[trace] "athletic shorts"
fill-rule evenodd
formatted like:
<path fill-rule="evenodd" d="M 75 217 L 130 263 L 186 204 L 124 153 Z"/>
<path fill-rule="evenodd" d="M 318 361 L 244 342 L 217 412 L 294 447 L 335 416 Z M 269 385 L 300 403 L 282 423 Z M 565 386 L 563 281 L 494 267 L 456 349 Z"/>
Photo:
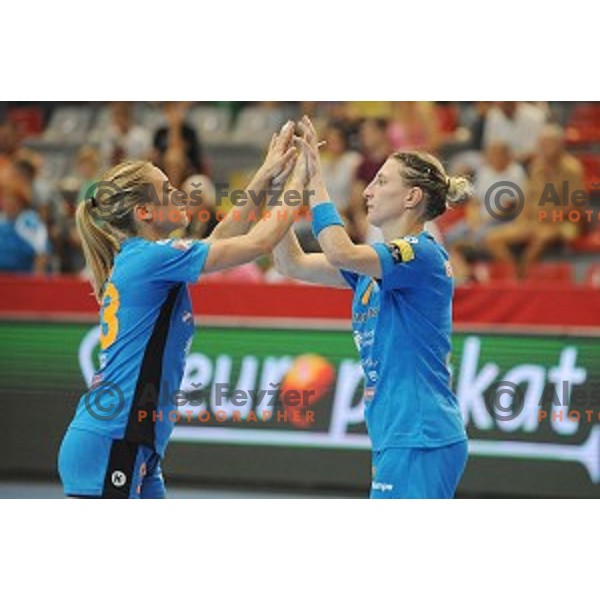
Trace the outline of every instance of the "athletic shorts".
<path fill-rule="evenodd" d="M 445 499 L 453 498 L 457 487 L 466 466 L 468 454 L 468 443 L 465 441 L 438 448 L 392 448 L 372 453 L 372 480 L 370 498 L 375 499 L 418 498 L 424 499 L 431 498 Z"/>
<path fill-rule="evenodd" d="M 125 499 L 130 498 L 165 498 L 165 490 L 161 467 L 160 456 L 149 447 L 122 440 L 118 440 L 93 432 L 69 428 L 63 440 L 59 453 L 58 468 L 65 494 L 72 497 Z"/>

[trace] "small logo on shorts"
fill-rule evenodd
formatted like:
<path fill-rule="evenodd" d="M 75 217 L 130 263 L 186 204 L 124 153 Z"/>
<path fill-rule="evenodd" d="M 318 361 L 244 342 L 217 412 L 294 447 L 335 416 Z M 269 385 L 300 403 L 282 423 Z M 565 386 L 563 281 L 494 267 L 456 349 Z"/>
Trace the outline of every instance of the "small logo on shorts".
<path fill-rule="evenodd" d="M 123 487 L 126 483 L 127 482 L 127 478 L 125 474 L 121 471 L 114 471 L 111 476 L 111 481 L 114 486 L 118 488 L 119 488 Z"/>
<path fill-rule="evenodd" d="M 393 484 L 378 482 L 373 482 L 372 485 L 372 489 L 378 491 L 384 492 L 393 490 Z"/>

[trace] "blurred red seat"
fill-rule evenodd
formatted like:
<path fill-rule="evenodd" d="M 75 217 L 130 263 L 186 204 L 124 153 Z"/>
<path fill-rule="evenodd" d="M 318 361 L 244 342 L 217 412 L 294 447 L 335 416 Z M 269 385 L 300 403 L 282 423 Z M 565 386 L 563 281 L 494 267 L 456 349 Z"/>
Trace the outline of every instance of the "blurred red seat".
<path fill-rule="evenodd" d="M 569 282 L 573 281 L 573 275 L 572 264 L 565 262 L 554 262 L 550 263 L 538 263 L 530 266 L 527 275 L 526 279 L 530 281 L 554 281 Z"/>
<path fill-rule="evenodd" d="M 501 262 L 479 262 L 474 265 L 473 271 L 477 280 L 482 283 L 489 281 L 515 281 L 517 280 L 515 268 L 514 264 Z"/>
<path fill-rule="evenodd" d="M 458 125 L 458 112 L 457 107 L 451 104 L 444 105 L 436 105 L 435 110 L 438 123 L 439 129 L 442 134 L 450 134 L 454 132 Z"/>
<path fill-rule="evenodd" d="M 8 111 L 8 119 L 15 124 L 20 136 L 24 138 L 41 134 L 43 127 L 43 117 L 40 109 L 36 107 L 25 107 L 21 108 L 13 108 Z"/>
<path fill-rule="evenodd" d="M 592 143 L 600 140 L 600 103 L 582 103 L 575 107 L 568 121 L 566 128 L 566 137 L 567 143 L 574 144 L 579 144 Z"/>
<path fill-rule="evenodd" d="M 463 204 L 460 206 L 447 210 L 440 216 L 435 219 L 435 224 L 443 235 L 457 223 L 466 218 L 466 210 Z"/>
<path fill-rule="evenodd" d="M 584 171 L 584 187 L 589 192 L 600 192 L 600 155 L 596 154 L 584 154 L 580 155 L 577 155 L 577 159 L 581 161 Z"/>
<path fill-rule="evenodd" d="M 592 230 L 576 239 L 570 246 L 572 249 L 578 252 L 600 252 L 600 230 Z"/>
<path fill-rule="evenodd" d="M 586 285 L 589 285 L 595 287 L 600 287 L 600 263 L 595 265 L 590 265 L 586 272 L 585 281 Z"/>

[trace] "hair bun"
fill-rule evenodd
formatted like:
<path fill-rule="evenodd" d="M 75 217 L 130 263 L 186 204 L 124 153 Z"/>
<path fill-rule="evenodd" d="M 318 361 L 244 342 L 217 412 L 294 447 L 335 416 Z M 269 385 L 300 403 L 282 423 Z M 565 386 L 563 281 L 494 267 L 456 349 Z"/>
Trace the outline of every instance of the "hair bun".
<path fill-rule="evenodd" d="M 449 208 L 459 205 L 471 198 L 473 195 L 473 187 L 471 182 L 465 177 L 449 177 L 448 184 L 448 189 L 446 197 L 446 203 Z"/>

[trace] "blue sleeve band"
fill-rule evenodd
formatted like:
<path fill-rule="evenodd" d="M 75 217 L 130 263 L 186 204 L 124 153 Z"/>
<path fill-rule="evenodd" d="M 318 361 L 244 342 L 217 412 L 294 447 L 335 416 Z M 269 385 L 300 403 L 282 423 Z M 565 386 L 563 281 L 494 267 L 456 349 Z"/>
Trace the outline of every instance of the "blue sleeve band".
<path fill-rule="evenodd" d="M 335 225 L 344 227 L 344 224 L 335 206 L 332 202 L 328 201 L 316 205 L 312 210 L 312 228 L 314 236 L 317 238 L 323 229 Z"/>

